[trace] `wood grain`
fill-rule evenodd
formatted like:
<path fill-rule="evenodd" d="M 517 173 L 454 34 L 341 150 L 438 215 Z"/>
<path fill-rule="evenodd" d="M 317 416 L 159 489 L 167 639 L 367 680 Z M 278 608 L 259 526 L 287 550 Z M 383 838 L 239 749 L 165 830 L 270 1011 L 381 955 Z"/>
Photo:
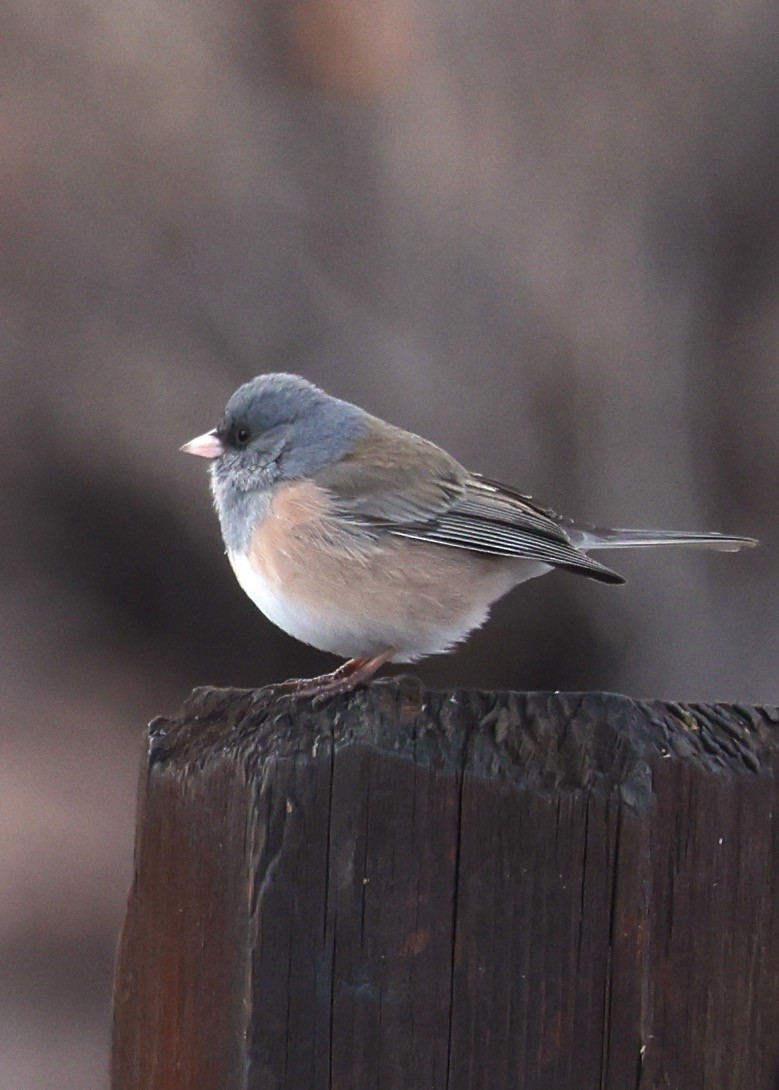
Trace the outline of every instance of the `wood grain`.
<path fill-rule="evenodd" d="M 775 709 L 638 702 L 609 694 L 425 693 L 413 679 L 380 682 L 317 708 L 281 701 L 270 707 L 253 691 L 197 690 L 176 717 L 152 723 L 139 800 L 135 874 L 117 966 L 112 1074 L 114 1090 L 709 1090 L 776 1090 L 779 1066 L 779 922 L 779 712 Z"/>

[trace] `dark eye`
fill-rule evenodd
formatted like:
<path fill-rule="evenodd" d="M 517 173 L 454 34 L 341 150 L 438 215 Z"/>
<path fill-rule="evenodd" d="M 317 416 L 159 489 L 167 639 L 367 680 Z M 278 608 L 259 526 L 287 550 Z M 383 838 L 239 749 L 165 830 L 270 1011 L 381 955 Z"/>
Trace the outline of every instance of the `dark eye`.
<path fill-rule="evenodd" d="M 251 437 L 251 432 L 246 426 L 238 426 L 235 431 L 234 436 L 235 442 L 239 447 L 243 447 L 247 445 Z"/>

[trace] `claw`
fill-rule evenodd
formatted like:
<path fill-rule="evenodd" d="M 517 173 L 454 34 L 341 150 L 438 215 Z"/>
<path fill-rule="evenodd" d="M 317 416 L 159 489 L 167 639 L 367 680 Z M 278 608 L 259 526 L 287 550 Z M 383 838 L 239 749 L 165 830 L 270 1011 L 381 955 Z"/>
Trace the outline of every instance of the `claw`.
<path fill-rule="evenodd" d="M 294 679 L 265 687 L 256 694 L 265 702 L 270 702 L 286 694 L 294 699 L 319 698 L 326 698 L 351 691 L 359 684 L 370 679 L 382 665 L 390 659 L 395 652 L 395 648 L 389 648 L 372 658 L 361 658 L 348 660 L 331 673 L 308 679 Z M 321 706 L 318 702 L 314 706 Z"/>

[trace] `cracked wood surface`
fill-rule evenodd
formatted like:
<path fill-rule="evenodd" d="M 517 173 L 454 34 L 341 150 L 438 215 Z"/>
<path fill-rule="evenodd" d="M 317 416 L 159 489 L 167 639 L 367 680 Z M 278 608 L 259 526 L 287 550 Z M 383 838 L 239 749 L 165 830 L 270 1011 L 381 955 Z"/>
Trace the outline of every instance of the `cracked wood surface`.
<path fill-rule="evenodd" d="M 117 965 L 112 1090 L 688 1090 L 775 1090 L 779 1063 L 779 728 L 777 709 L 640 702 L 611 694 L 426 693 L 413 678 L 379 682 L 318 707 L 281 700 L 268 708 L 253 690 L 196 690 L 176 716 L 151 723 L 139 801 L 135 873 Z"/>

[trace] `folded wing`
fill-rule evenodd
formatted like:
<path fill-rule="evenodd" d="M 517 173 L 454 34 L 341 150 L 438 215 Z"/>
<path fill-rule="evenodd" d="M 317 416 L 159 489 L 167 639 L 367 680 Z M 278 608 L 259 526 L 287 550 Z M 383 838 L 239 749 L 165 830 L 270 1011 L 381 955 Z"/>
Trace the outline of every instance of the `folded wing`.
<path fill-rule="evenodd" d="M 351 455 L 320 473 L 315 481 L 329 491 L 340 515 L 367 532 L 383 530 L 400 537 L 501 557 L 535 561 L 570 570 L 607 583 L 622 583 L 622 577 L 580 551 L 571 541 L 562 521 L 506 486 L 469 473 L 444 451 L 419 437 L 376 421 Z"/>

